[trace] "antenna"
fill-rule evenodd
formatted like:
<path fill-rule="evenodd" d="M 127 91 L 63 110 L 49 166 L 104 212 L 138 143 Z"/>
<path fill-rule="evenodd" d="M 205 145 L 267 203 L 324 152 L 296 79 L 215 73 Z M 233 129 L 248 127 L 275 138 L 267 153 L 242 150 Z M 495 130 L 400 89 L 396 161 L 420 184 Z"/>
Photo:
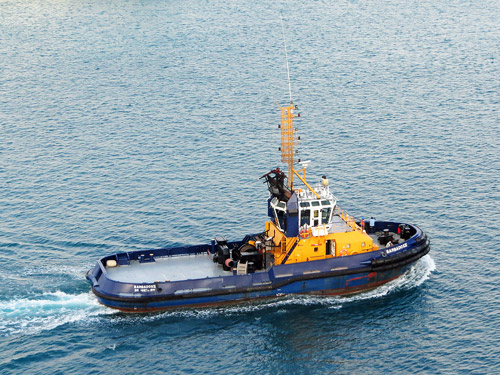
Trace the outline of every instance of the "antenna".
<path fill-rule="evenodd" d="M 320 195 L 316 193 L 312 187 L 306 182 L 305 177 L 307 165 L 309 161 L 302 162 L 302 171 L 305 173 L 303 178 L 294 168 L 294 155 L 298 152 L 294 150 L 294 146 L 300 137 L 296 138 L 293 133 L 298 129 L 294 129 L 293 124 L 293 117 L 300 117 L 300 113 L 294 115 L 294 111 L 298 109 L 298 107 L 293 105 L 289 65 L 288 61 L 286 40 L 284 30 L 283 18 L 280 13 L 282 33 L 284 45 L 287 71 L 290 100 L 289 106 L 285 107 L 280 107 L 281 111 L 281 125 L 279 126 L 281 129 L 281 145 L 280 149 L 281 153 L 281 161 L 288 164 L 288 184 L 290 189 L 293 190 L 293 180 L 294 174 L 313 192 L 318 199 L 320 199 Z"/>
<path fill-rule="evenodd" d="M 289 67 L 288 59 L 287 54 L 287 47 L 285 35 L 284 30 L 283 18 L 281 14 L 280 15 L 281 23 L 282 33 L 284 45 L 285 54 L 287 71 L 288 79 L 289 92 L 290 100 L 290 104 L 293 104 L 291 88 L 290 74 Z"/>

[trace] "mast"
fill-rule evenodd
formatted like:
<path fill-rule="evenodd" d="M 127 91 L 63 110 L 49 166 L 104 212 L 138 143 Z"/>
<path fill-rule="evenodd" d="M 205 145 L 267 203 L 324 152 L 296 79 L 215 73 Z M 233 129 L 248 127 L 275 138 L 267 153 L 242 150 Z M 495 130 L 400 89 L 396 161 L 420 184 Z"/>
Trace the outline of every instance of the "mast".
<path fill-rule="evenodd" d="M 285 37 L 283 21 L 282 15 L 280 15 L 282 32 L 283 39 L 284 45 L 285 55 L 288 81 L 289 92 L 290 102 L 291 107 L 293 104 L 291 88 L 291 84 L 289 66 L 287 52 L 286 38 Z"/>
<path fill-rule="evenodd" d="M 287 163 L 288 167 L 288 183 L 289 187 L 293 192 L 293 175 L 295 174 L 318 199 L 320 199 L 319 194 L 305 181 L 306 171 L 306 162 L 303 162 L 302 169 L 298 170 L 298 171 L 294 169 L 294 144 L 298 143 L 301 137 L 295 137 L 294 134 L 295 129 L 293 127 L 293 117 L 300 117 L 300 113 L 294 115 L 294 110 L 299 108 L 291 103 L 290 106 L 285 107 L 281 107 L 281 159 L 283 163 Z M 303 177 L 298 173 L 303 171 L 304 175 Z"/>
<path fill-rule="evenodd" d="M 288 184 L 291 190 L 293 189 L 293 175 L 294 155 L 293 144 L 294 146 L 293 111 L 294 109 L 292 97 L 289 65 L 288 61 L 286 40 L 284 30 L 283 17 L 280 15 L 283 40 L 287 72 L 290 103 L 289 107 L 281 107 L 281 161 L 288 164 L 288 169 L 287 173 L 288 179 Z"/>
<path fill-rule="evenodd" d="M 293 119 L 294 115 L 294 107 L 292 103 L 286 107 L 281 107 L 281 161 L 287 164 L 288 168 L 287 174 L 288 178 L 288 184 L 291 190 L 293 189 L 294 153 L 294 141 L 296 140 L 294 137 Z"/>
<path fill-rule="evenodd" d="M 316 196 L 319 200 L 320 197 L 309 184 L 305 181 L 306 169 L 305 165 L 300 172 L 304 172 L 304 177 L 300 176 L 298 172 L 294 168 L 294 144 L 300 140 L 300 137 L 295 137 L 294 134 L 293 121 L 293 117 L 301 117 L 299 112 L 296 116 L 293 111 L 299 107 L 294 106 L 292 98 L 290 74 L 287 52 L 287 47 L 282 16 L 280 16 L 284 46 L 287 72 L 290 102 L 289 106 L 280 107 L 281 111 L 281 159 L 283 163 L 287 163 L 288 169 L 287 173 L 288 179 L 288 184 L 291 191 L 293 191 L 293 178 L 295 174 Z"/>

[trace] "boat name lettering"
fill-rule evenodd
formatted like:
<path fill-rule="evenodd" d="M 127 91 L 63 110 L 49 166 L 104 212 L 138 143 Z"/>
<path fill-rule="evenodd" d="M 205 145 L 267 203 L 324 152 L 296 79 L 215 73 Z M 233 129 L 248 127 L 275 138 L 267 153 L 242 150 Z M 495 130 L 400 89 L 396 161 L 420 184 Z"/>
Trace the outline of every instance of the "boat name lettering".
<path fill-rule="evenodd" d="M 406 243 L 403 244 L 390 249 L 386 250 L 386 253 L 389 254 L 393 253 L 394 252 L 398 251 L 407 247 L 409 245 Z"/>
<path fill-rule="evenodd" d="M 156 291 L 156 285 L 154 284 L 142 284 L 140 285 L 134 285 L 134 292 L 152 292 Z"/>

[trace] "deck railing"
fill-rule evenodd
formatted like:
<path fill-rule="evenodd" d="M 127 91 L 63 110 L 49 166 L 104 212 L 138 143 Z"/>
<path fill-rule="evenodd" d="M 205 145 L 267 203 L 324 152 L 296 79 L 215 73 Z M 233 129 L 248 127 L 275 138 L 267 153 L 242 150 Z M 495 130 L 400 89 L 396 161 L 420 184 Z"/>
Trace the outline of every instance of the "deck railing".
<path fill-rule="evenodd" d="M 340 210 L 342 209 L 338 206 L 337 205 L 338 211 L 338 215 L 345 221 L 349 228 L 350 227 L 356 231 L 362 231 L 362 228 L 358 225 L 357 225 L 355 220 L 353 216 L 349 215 L 345 210 Z"/>

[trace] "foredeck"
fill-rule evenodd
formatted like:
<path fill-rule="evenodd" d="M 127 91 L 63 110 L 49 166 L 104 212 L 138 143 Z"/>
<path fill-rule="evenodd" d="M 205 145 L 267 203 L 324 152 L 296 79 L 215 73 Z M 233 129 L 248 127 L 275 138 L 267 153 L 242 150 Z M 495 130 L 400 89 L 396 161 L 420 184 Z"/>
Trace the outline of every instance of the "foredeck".
<path fill-rule="evenodd" d="M 130 262 L 130 265 L 122 265 L 106 269 L 108 273 L 108 277 L 114 281 L 132 283 L 152 283 L 158 281 L 174 281 L 212 277 L 226 276 L 232 273 L 224 271 L 220 265 L 213 262 L 212 257 L 207 254 L 200 254 L 198 255 L 187 255 L 156 258 L 154 262 L 145 262 L 141 263 L 136 260 Z"/>
<path fill-rule="evenodd" d="M 379 234 L 373 233 L 368 233 L 368 234 L 373 240 L 373 244 L 378 246 L 381 250 L 382 249 L 386 248 L 386 245 L 382 245 L 379 241 L 378 238 Z M 401 243 L 405 241 L 401 236 L 395 233 L 390 233 L 392 234 L 395 241 L 396 241 L 395 244 L 397 243 Z"/>

